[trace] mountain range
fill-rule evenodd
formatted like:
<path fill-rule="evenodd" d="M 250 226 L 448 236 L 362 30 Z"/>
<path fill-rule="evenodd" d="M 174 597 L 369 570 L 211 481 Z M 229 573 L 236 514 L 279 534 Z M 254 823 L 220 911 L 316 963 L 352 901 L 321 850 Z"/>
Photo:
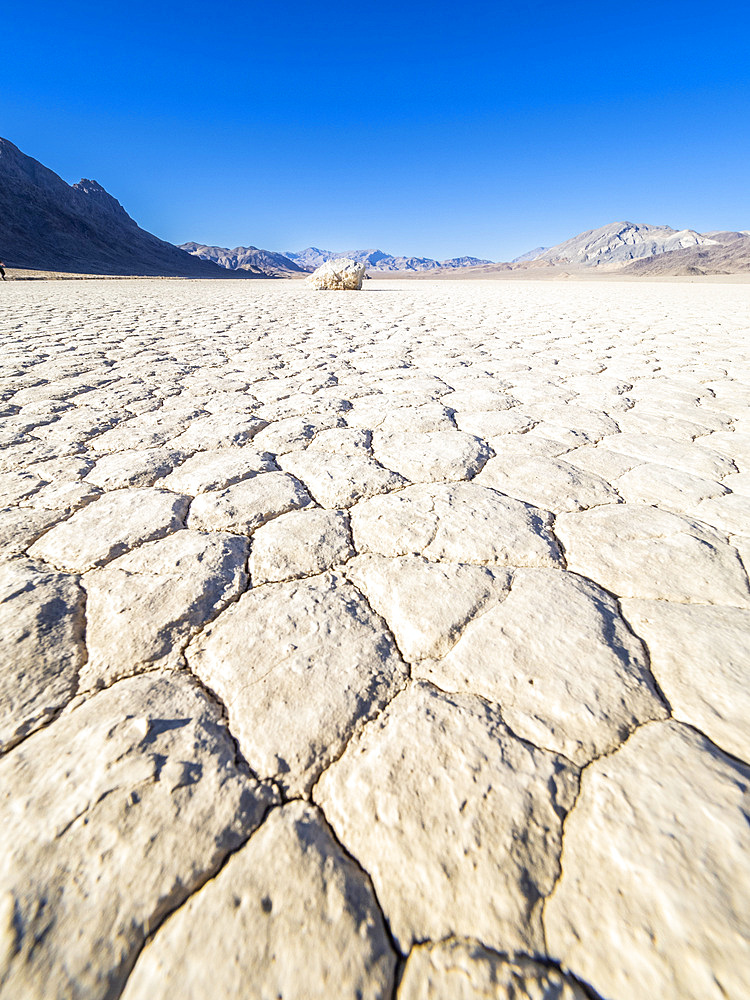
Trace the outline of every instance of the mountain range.
<path fill-rule="evenodd" d="M 538 247 L 504 264 L 467 256 L 439 261 L 425 257 L 392 255 L 378 249 L 337 252 L 314 247 L 282 253 L 251 246 L 230 249 L 191 242 L 177 247 L 140 228 L 117 200 L 95 181 L 84 179 L 72 185 L 5 139 L 0 138 L 0 258 L 11 268 L 86 274 L 235 278 L 300 277 L 339 255 L 354 258 L 375 272 L 405 275 L 486 277 L 516 270 L 530 272 L 545 268 L 548 274 L 585 273 L 588 269 L 636 275 L 737 273 L 750 271 L 750 230 L 697 232 L 689 229 L 676 230 L 668 226 L 617 222 L 579 234 L 552 247 Z"/>
<path fill-rule="evenodd" d="M 490 276 L 499 272 L 567 269 L 575 272 L 594 269 L 632 274 L 688 274 L 745 272 L 750 270 L 750 230 L 733 232 L 717 231 L 702 233 L 688 229 L 677 230 L 665 225 L 640 224 L 622 221 L 584 232 L 553 247 L 538 247 L 506 263 L 496 263 L 472 257 L 462 257 L 441 261 L 419 257 L 396 257 L 380 250 L 330 251 L 311 246 L 302 251 L 282 254 L 260 251 L 253 247 L 230 250 L 191 243 L 183 244 L 182 248 L 203 258 L 233 268 L 250 265 L 264 271 L 267 276 L 290 277 L 314 270 L 328 260 L 344 256 L 366 264 L 370 271 L 412 273 L 434 272 L 436 277 L 461 270 L 463 276 Z"/>
<path fill-rule="evenodd" d="M 491 261 L 472 257 L 462 257 L 441 261 L 420 257 L 393 256 L 376 249 L 340 251 L 326 250 L 311 246 L 301 251 L 288 251 L 281 253 L 259 250 L 255 247 L 236 247 L 232 249 L 208 246 L 190 242 L 180 245 L 182 249 L 203 259 L 213 261 L 231 269 L 260 267 L 268 276 L 292 276 L 296 273 L 313 271 L 329 260 L 344 257 L 363 263 L 371 270 L 386 272 L 419 272 L 443 269 L 453 269 L 491 264 Z"/>

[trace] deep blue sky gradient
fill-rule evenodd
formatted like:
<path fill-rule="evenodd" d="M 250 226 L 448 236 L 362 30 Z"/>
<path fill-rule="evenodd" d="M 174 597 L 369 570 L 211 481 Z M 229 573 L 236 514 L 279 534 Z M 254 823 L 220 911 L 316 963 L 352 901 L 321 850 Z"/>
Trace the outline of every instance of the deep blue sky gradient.
<path fill-rule="evenodd" d="M 472 254 L 502 261 L 540 244 L 551 245 L 581 230 L 621 219 L 694 228 L 750 228 L 750 6 L 746 3 L 640 2 L 414 3 L 224 2 L 41 3 L 4 5 L 0 25 L 0 134 L 71 182 L 85 175 L 101 182 L 143 227 L 170 241 L 299 249 L 310 244 L 333 249 L 376 247 L 395 253 L 444 257 Z"/>

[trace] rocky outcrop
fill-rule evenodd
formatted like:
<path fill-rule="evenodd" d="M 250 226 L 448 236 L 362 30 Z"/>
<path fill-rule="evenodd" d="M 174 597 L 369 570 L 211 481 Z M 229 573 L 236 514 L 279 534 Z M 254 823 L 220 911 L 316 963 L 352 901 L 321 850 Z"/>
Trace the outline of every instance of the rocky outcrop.
<path fill-rule="evenodd" d="M 368 878 L 334 840 L 319 810 L 300 802 L 293 802 L 272 812 L 264 825 L 213 880 L 191 898 L 187 905 L 170 918 L 142 953 L 122 995 L 123 1000 L 166 1000 L 176 995 L 187 1000 L 205 1000 L 209 997 L 236 998 L 251 995 L 261 997 L 350 997 L 362 1000 L 384 1000 L 391 995 L 396 961 Z"/>
<path fill-rule="evenodd" d="M 323 264 L 306 279 L 308 285 L 318 290 L 361 290 L 366 268 L 365 265 L 348 258 L 343 257 L 332 260 Z"/>

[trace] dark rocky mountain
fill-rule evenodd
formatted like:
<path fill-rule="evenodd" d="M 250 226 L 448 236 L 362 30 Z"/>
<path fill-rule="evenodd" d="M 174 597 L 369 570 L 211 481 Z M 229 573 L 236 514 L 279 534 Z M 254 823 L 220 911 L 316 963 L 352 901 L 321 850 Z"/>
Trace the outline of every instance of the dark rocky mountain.
<path fill-rule="evenodd" d="M 96 181 L 85 179 L 71 186 L 42 164 L 23 153 L 10 141 L 0 138 L 0 257 L 9 267 L 88 274 L 203 277 L 227 278 L 233 276 L 212 262 L 199 259 L 141 229 L 118 202 Z"/>

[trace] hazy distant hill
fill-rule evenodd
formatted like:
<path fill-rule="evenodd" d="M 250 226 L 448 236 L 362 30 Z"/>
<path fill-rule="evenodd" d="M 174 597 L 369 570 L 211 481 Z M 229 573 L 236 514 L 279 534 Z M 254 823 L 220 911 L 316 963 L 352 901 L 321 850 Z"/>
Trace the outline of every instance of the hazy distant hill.
<path fill-rule="evenodd" d="M 482 265 L 492 263 L 487 260 L 467 256 L 449 259 L 440 262 L 435 259 L 412 256 L 394 256 L 377 249 L 338 251 L 322 250 L 313 246 L 299 252 L 287 252 L 285 255 L 307 270 L 313 270 L 326 261 L 338 257 L 348 257 L 365 264 L 374 271 L 417 272 L 446 268 L 452 269 Z"/>
<path fill-rule="evenodd" d="M 486 259 L 482 259 L 468 256 L 448 259 L 440 262 L 440 267 L 447 269 L 457 269 L 467 267 L 480 266 L 494 263 Z"/>
<path fill-rule="evenodd" d="M 89 274 L 207 277 L 226 278 L 230 275 L 213 263 L 196 258 L 140 228 L 119 203 L 95 181 L 85 179 L 71 186 L 42 164 L 23 153 L 10 141 L 0 138 L 0 258 L 11 267 Z"/>
<path fill-rule="evenodd" d="M 540 246 L 513 259 L 510 263 L 522 263 L 532 261 L 538 259 L 542 253 L 543 253 L 551 248 Z"/>
<path fill-rule="evenodd" d="M 578 264 L 586 266 L 625 263 L 631 260 L 667 253 L 676 250 L 705 245 L 712 245 L 715 241 L 692 230 L 675 230 L 670 227 L 624 222 L 615 222 L 597 229 L 584 232 L 541 253 L 537 259 L 544 260 L 557 264 Z"/>
<path fill-rule="evenodd" d="M 209 260 L 231 270 L 243 270 L 263 276 L 272 276 L 287 277 L 291 275 L 306 273 L 306 270 L 283 254 L 271 251 L 263 250 L 253 246 L 245 247 L 236 247 L 231 249 L 201 245 L 191 242 L 180 245 L 182 249 L 205 260 Z"/>
<path fill-rule="evenodd" d="M 310 271 L 314 270 L 326 261 L 340 257 L 346 257 L 365 264 L 370 270 L 385 271 L 423 271 L 436 269 L 441 266 L 438 261 L 428 258 L 416 257 L 394 256 L 377 249 L 334 251 L 321 249 L 314 247 L 309 247 L 299 252 L 287 252 L 286 256 L 293 260 L 299 265 Z"/>
<path fill-rule="evenodd" d="M 454 269 L 489 264 L 490 261 L 468 256 L 441 261 L 420 257 L 393 256 L 377 249 L 335 251 L 309 247 L 299 252 L 289 251 L 283 253 L 261 250 L 255 247 L 237 247 L 232 249 L 209 246 L 191 242 L 180 245 L 185 251 L 230 269 L 248 269 L 267 276 L 290 277 L 296 274 L 312 272 L 327 261 L 341 257 L 347 257 L 365 264 L 370 270 L 389 272 L 423 272 L 441 268 Z"/>

